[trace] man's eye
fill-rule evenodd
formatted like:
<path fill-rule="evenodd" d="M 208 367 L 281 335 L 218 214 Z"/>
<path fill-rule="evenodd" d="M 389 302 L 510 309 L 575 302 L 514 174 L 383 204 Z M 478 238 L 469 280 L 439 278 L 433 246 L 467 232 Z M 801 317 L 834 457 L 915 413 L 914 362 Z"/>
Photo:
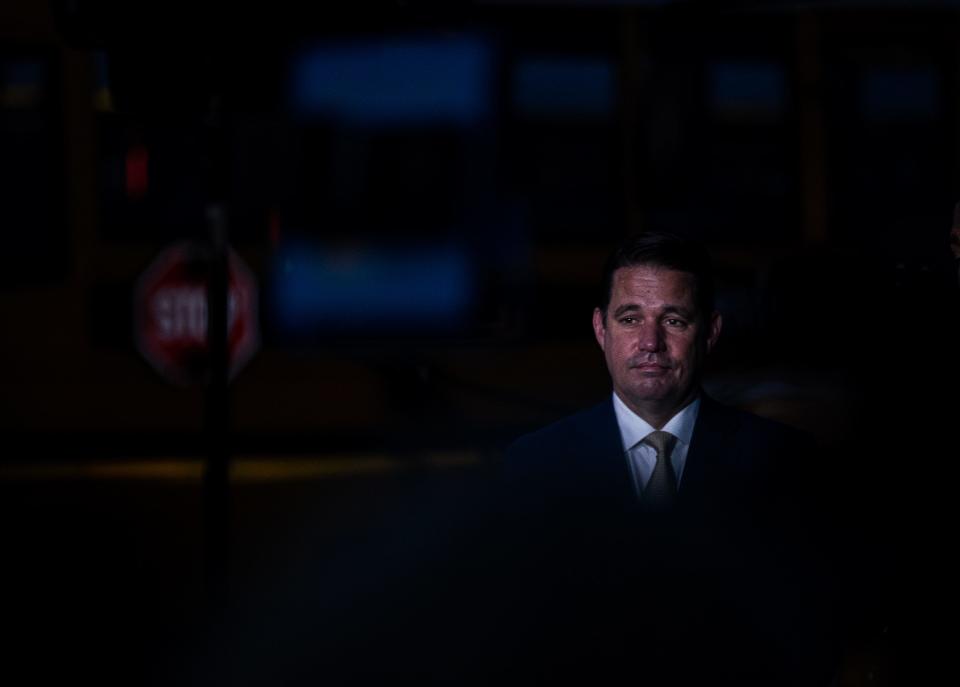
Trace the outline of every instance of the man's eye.
<path fill-rule="evenodd" d="M 675 318 L 671 318 L 665 321 L 669 326 L 674 327 L 681 327 L 679 328 L 686 327 L 687 323 L 683 320 Z"/>

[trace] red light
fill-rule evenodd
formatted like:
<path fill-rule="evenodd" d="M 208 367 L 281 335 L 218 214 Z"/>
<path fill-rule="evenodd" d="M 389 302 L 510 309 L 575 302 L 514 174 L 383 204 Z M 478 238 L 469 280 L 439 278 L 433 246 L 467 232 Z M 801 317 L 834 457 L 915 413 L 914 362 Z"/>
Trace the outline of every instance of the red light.
<path fill-rule="evenodd" d="M 280 214 L 275 209 L 269 213 L 268 224 L 270 242 L 275 249 L 278 245 L 281 237 L 281 229 Z"/>
<path fill-rule="evenodd" d="M 129 199 L 134 200 L 142 199 L 147 194 L 149 179 L 148 171 L 149 163 L 149 154 L 147 148 L 142 145 L 137 145 L 128 149 L 125 168 L 126 193 Z"/>

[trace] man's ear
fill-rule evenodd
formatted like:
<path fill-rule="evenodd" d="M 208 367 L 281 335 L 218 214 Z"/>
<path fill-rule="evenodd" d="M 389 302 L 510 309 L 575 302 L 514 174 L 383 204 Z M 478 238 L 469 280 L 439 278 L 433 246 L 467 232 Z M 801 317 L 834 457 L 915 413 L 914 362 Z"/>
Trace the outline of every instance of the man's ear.
<path fill-rule="evenodd" d="M 707 349 L 708 353 L 712 351 L 716 344 L 722 328 L 722 317 L 720 313 L 715 311 L 711 316 L 707 336 Z"/>
<path fill-rule="evenodd" d="M 602 349 L 604 349 L 605 343 L 605 326 L 604 315 L 600 308 L 595 308 L 593 315 L 593 327 L 596 340 Z"/>

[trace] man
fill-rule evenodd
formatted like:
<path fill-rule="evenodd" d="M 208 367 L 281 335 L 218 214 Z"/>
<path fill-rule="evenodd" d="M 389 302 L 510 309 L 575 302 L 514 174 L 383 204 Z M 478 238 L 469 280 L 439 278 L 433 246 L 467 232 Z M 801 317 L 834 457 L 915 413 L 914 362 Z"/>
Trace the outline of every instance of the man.
<path fill-rule="evenodd" d="M 583 672 L 585 678 L 634 670 L 651 684 L 826 684 L 835 670 L 828 586 L 818 549 L 813 483 L 808 482 L 817 455 L 809 438 L 793 429 L 720 405 L 702 393 L 704 362 L 720 336 L 723 318 L 715 309 L 711 259 L 700 245 L 676 236 L 650 233 L 629 239 L 614 252 L 605 268 L 600 302 L 593 314 L 593 329 L 614 385 L 611 399 L 516 441 L 508 450 L 506 462 L 516 573 L 513 657 L 523 671 L 560 676 Z"/>

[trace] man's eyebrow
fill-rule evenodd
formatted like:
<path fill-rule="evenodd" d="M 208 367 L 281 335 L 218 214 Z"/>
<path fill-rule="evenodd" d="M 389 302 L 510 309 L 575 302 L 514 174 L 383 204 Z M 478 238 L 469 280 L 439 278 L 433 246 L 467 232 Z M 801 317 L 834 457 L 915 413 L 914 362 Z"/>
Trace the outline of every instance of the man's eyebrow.
<path fill-rule="evenodd" d="M 615 309 L 614 314 L 615 317 L 619 317 L 624 314 L 631 312 L 636 312 L 640 310 L 639 306 L 635 304 L 624 304 Z"/>
<path fill-rule="evenodd" d="M 688 319 L 693 319 L 694 313 L 690 309 L 677 305 L 667 304 L 662 309 L 662 314 L 676 314 Z M 640 311 L 641 307 L 636 304 L 628 303 L 617 307 L 614 311 L 614 317 L 619 317 L 626 314 Z"/>
<path fill-rule="evenodd" d="M 664 314 L 678 314 L 688 319 L 693 319 L 693 311 L 683 307 L 674 305 L 666 305 L 663 310 Z"/>

